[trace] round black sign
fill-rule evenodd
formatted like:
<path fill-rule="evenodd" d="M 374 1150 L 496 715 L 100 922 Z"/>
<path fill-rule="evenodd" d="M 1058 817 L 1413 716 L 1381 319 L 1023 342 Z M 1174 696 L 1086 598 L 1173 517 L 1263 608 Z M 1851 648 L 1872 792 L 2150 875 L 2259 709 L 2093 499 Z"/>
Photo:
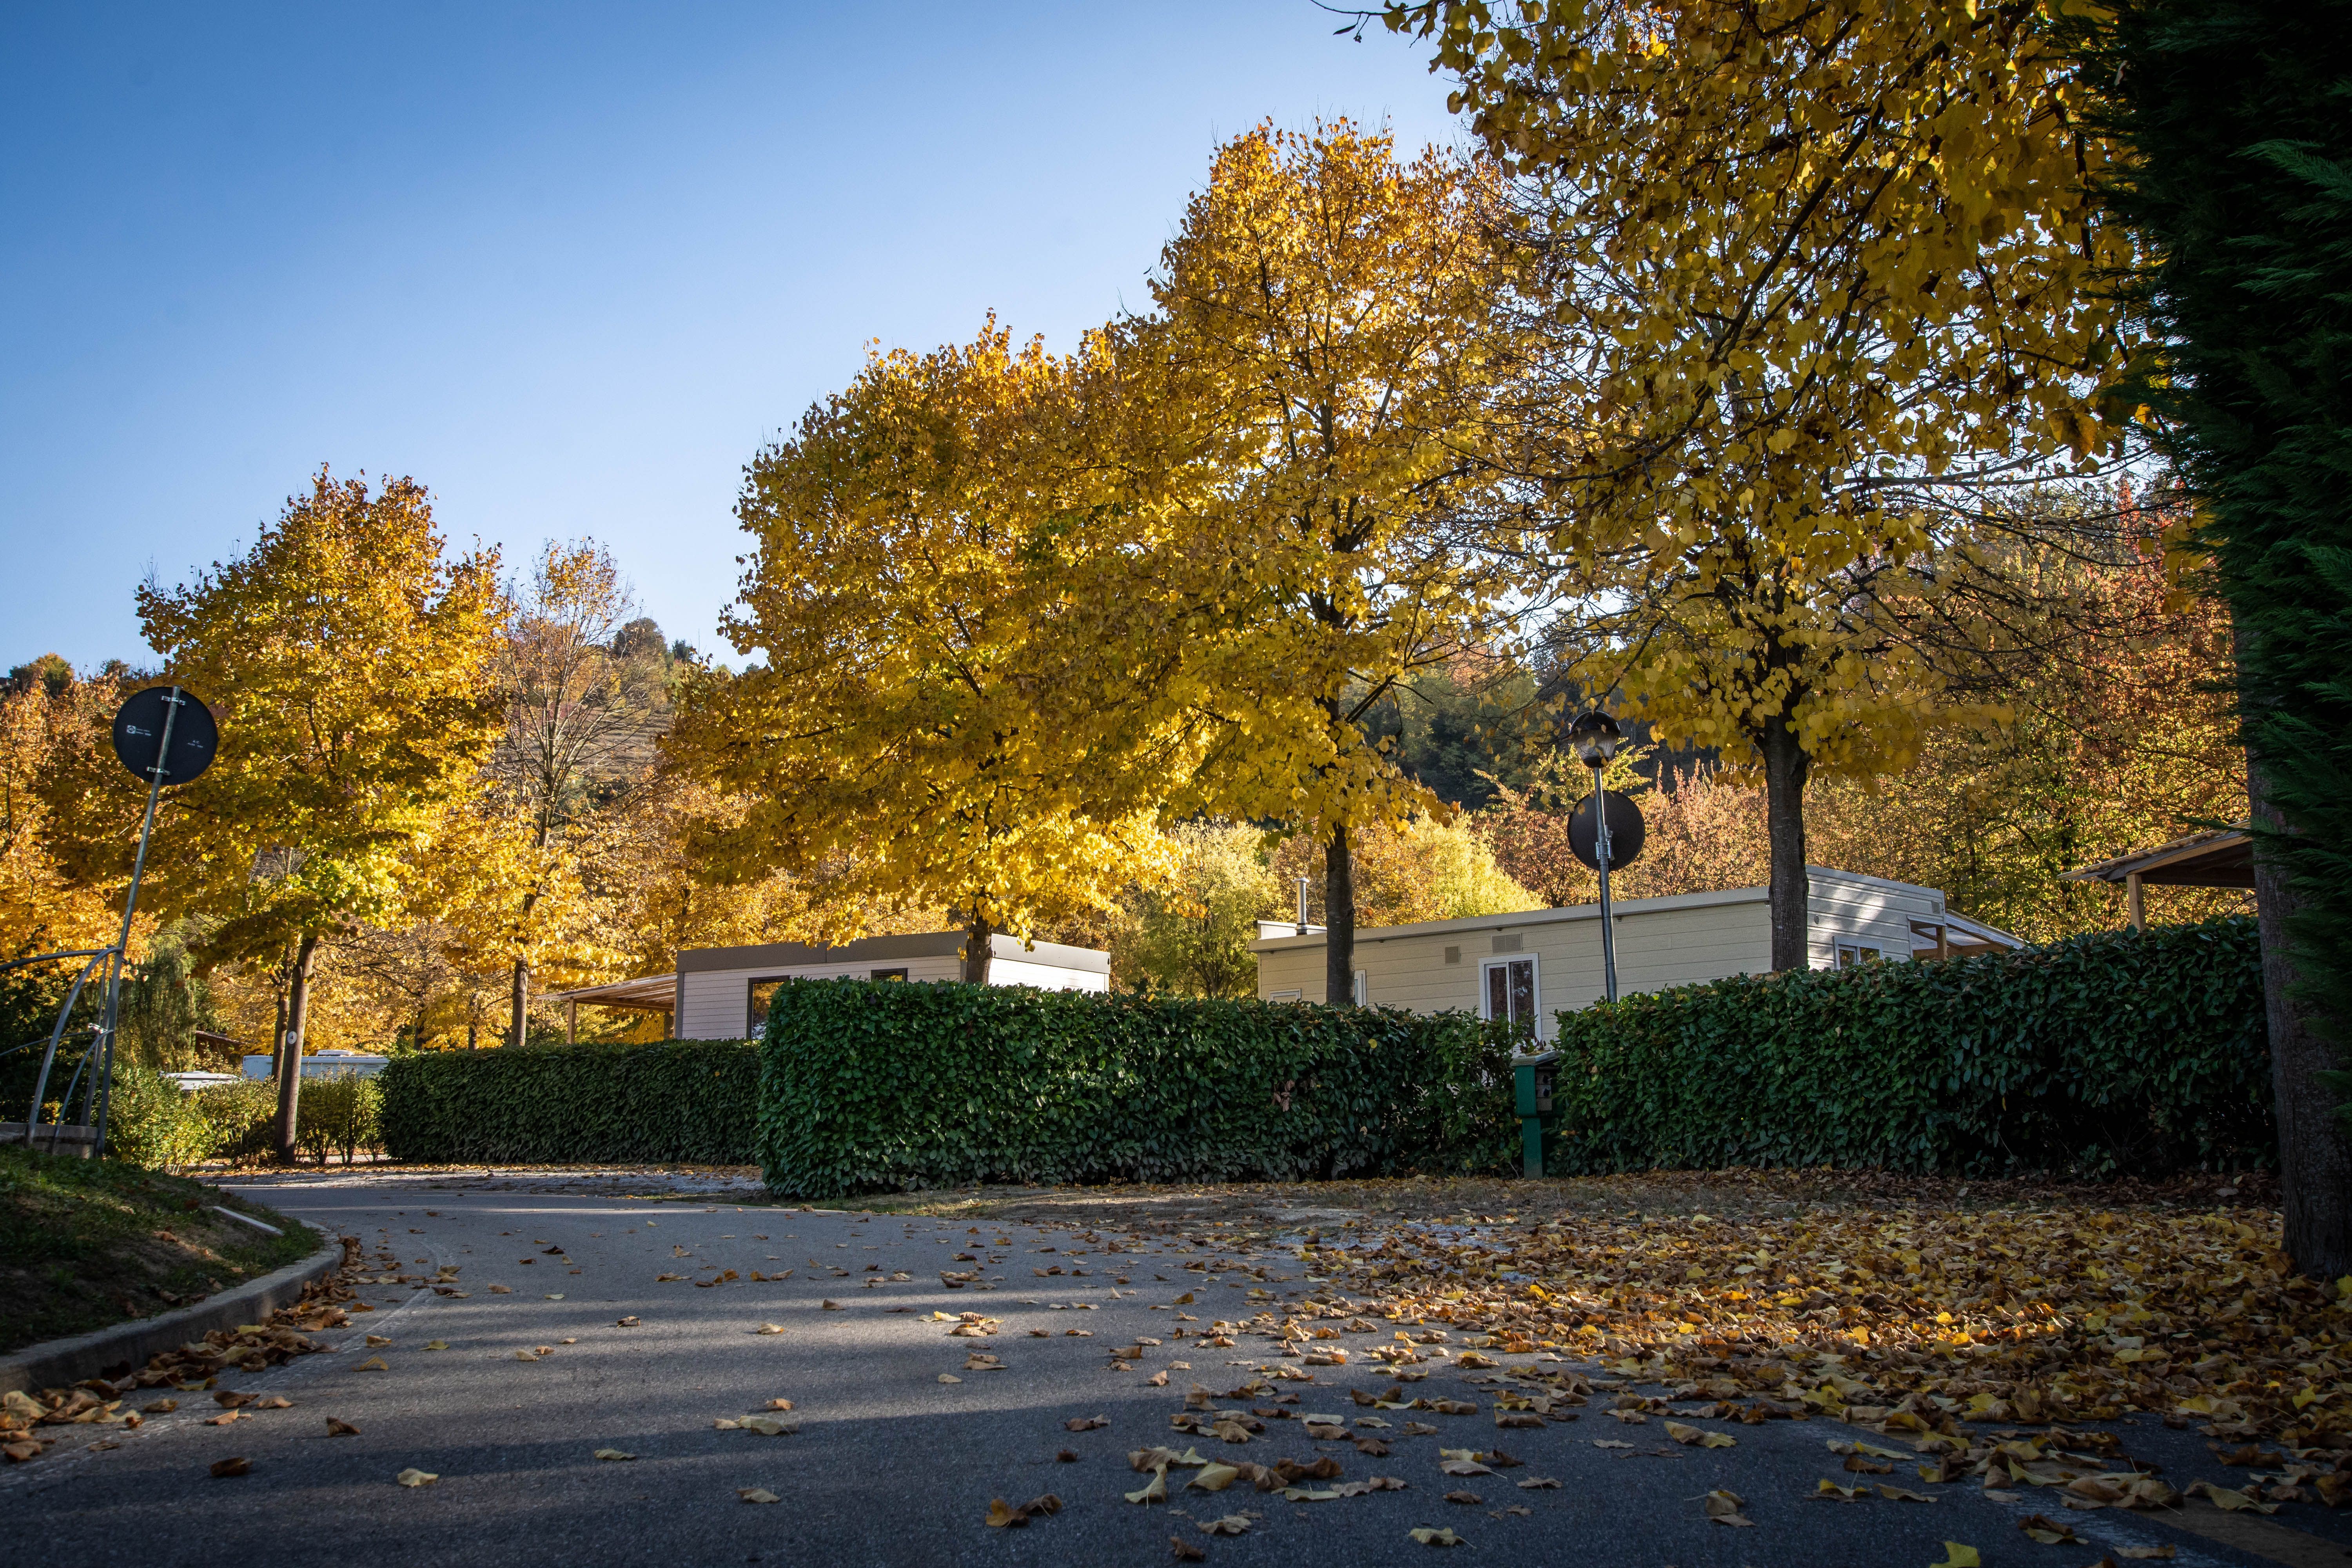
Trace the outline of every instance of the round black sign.
<path fill-rule="evenodd" d="M 1636 860 L 1643 847 L 1645 830 L 1643 820 L 1634 802 L 1622 794 L 1612 794 L 1606 796 L 1607 821 L 1611 842 L 1611 870 L 1621 870 Z M 1588 795 L 1573 808 L 1569 826 L 1570 845 L 1575 857 L 1590 868 L 1598 869 L 1594 796 Z"/>
<path fill-rule="evenodd" d="M 165 786 L 188 782 L 202 773 L 213 760 L 217 742 L 216 725 L 206 707 L 191 692 L 174 687 L 157 687 L 140 691 L 124 702 L 114 721 L 112 735 L 115 752 L 125 767 L 143 782 L 160 781 Z M 160 756 L 168 716 L 171 720 L 168 752 Z"/>

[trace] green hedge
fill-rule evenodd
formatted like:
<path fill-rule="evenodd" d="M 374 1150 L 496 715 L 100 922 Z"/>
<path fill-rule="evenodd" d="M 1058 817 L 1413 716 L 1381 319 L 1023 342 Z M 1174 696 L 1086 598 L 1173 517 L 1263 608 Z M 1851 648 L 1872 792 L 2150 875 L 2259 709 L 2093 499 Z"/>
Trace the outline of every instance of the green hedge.
<path fill-rule="evenodd" d="M 1972 1173 L 2046 1170 L 2088 1176 L 2273 1164 L 2275 1155 L 2258 942 L 2252 920 L 2228 919 L 2194 925 L 2092 935 L 2024 952 L 1937 963 L 1896 963 L 1717 981 L 1562 1014 L 1555 1105 L 1561 1123 L 1550 1166 L 1566 1172 L 1814 1164 Z"/>
<path fill-rule="evenodd" d="M 393 1059 L 377 1079 L 383 1094 L 378 1117 L 383 1148 L 395 1159 L 432 1162 L 571 1162 L 632 1161 L 746 1163 L 752 1160 L 759 1071 L 757 1047 L 748 1041 L 672 1041 L 647 1045 L 585 1045 L 424 1053 Z"/>
<path fill-rule="evenodd" d="M 934 984 L 789 981 L 772 999 L 761 1070 L 760 1157 L 771 1188 L 806 1197 L 973 1182 L 1200 1181 L 1507 1169 L 1516 1137 L 1505 1035 L 1463 1014 L 1421 1016 L 1400 1012 Z"/>

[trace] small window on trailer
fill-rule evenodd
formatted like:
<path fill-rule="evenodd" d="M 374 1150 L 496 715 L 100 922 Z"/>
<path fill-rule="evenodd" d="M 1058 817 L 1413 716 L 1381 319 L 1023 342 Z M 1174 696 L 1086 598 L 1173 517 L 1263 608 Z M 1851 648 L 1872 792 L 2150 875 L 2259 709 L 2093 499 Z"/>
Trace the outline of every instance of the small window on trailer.
<path fill-rule="evenodd" d="M 1540 1036 L 1540 996 L 1536 957 L 1531 956 L 1487 961 L 1483 966 L 1482 1016 L 1490 1020 L 1507 1020 L 1521 1036 L 1531 1037 Z"/>

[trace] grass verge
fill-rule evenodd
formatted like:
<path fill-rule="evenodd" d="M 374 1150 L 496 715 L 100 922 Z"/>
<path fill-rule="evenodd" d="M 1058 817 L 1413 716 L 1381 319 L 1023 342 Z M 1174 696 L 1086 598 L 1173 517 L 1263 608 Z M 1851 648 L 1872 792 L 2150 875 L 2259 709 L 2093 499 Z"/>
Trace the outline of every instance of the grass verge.
<path fill-rule="evenodd" d="M 52 1157 L 18 1148 L 0 1148 L 0 1353 L 169 1310 L 297 1261 L 320 1245 L 312 1231 L 271 1211 L 194 1181 L 103 1160 Z M 219 1204 L 279 1227 L 285 1234 L 274 1237 L 215 1212 Z"/>

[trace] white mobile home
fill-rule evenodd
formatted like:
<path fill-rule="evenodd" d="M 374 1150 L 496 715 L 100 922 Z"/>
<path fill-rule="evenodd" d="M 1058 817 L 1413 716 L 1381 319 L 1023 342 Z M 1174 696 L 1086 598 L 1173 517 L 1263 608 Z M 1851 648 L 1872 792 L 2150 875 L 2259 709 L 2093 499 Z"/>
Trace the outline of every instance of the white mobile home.
<path fill-rule="evenodd" d="M 1603 995 L 1600 909 L 1596 903 L 1358 931 L 1355 952 L 1356 1001 L 1427 1013 L 1463 1008 L 1526 1021 L 1541 1038 L 1551 1036 L 1553 1014 L 1584 1007 Z M 1768 889 L 1744 889 L 1613 902 L 1612 916 L 1620 994 L 1668 988 L 1771 968 Z M 1946 911 L 1943 893 L 1928 888 L 1810 866 L 1808 903 L 1812 967 L 1831 967 L 1884 959 L 1931 958 L 2023 946 L 2016 937 Z M 1261 999 L 1321 1001 L 1325 992 L 1326 959 L 1324 932 L 1265 921 L 1256 942 Z"/>
<path fill-rule="evenodd" d="M 846 978 L 918 982 L 961 980 L 964 932 L 944 931 L 865 938 L 835 947 L 784 943 L 678 951 L 675 979 L 674 1033 L 682 1039 L 719 1039 L 755 1037 L 764 1028 L 768 999 L 781 980 L 795 978 Z M 1000 934 L 992 938 L 990 984 L 1101 992 L 1108 990 L 1108 954 L 1097 950 L 1045 942 L 1026 946 L 1018 939 Z"/>

